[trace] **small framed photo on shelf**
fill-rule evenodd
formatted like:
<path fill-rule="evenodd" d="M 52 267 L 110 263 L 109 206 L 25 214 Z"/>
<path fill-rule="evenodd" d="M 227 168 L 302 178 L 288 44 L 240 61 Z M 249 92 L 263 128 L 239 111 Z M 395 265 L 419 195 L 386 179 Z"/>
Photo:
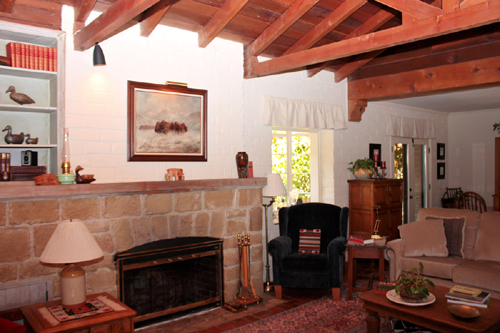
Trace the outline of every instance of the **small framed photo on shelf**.
<path fill-rule="evenodd" d="M 437 159 L 440 160 L 444 160 L 445 158 L 445 144 L 443 143 L 437 143 Z"/>
<path fill-rule="evenodd" d="M 445 179 L 445 163 L 437 163 L 437 179 Z"/>
<path fill-rule="evenodd" d="M 369 158 L 373 160 L 376 164 L 378 166 L 381 160 L 381 144 L 377 144 L 371 143 L 369 145 Z"/>

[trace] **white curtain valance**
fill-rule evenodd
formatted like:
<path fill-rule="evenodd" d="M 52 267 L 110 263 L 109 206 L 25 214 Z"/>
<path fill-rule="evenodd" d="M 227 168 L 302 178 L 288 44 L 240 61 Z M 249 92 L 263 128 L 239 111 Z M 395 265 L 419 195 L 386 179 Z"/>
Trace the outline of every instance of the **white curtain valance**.
<path fill-rule="evenodd" d="M 286 127 L 292 127 L 318 129 L 347 129 L 346 122 L 340 106 L 320 103 L 266 96 L 263 118 L 263 124 L 268 125 Z"/>
<path fill-rule="evenodd" d="M 422 119 L 407 118 L 398 116 L 389 115 L 387 116 L 386 131 L 386 135 L 391 136 L 414 138 L 423 139 L 429 139 L 436 138 L 436 136 L 433 122 L 428 120 Z"/>

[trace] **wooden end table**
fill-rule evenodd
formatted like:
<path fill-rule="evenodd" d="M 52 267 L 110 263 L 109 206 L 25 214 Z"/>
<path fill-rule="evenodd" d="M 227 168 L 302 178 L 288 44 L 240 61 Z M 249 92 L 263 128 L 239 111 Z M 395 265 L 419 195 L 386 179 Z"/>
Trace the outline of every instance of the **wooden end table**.
<path fill-rule="evenodd" d="M 96 293 L 98 294 L 87 295 L 87 299 L 94 298 L 102 295 L 125 308 L 125 310 L 117 310 L 109 312 L 58 323 L 54 326 L 45 319 L 43 317 L 39 310 L 44 307 L 60 305 L 62 301 L 58 300 L 24 307 L 21 310 L 24 316 L 25 325 L 29 332 L 42 333 L 84 332 L 101 333 L 134 333 L 134 328 L 133 319 L 136 315 L 136 312 L 119 301 L 108 293 Z"/>
<path fill-rule="evenodd" d="M 471 320 L 462 320 L 453 316 L 447 309 L 448 303 L 445 295 L 449 290 L 449 288 L 437 286 L 430 292 L 436 297 L 436 301 L 431 304 L 423 306 L 410 306 L 398 304 L 387 299 L 386 294 L 376 293 L 374 289 L 358 295 L 364 303 L 364 308 L 368 311 L 368 316 L 366 320 L 368 333 L 378 333 L 380 329 L 380 321 L 379 314 L 383 314 L 392 317 L 397 318 L 439 332 L 473 332 L 478 333 L 495 332 L 500 329 L 500 300 L 491 298 L 489 303 L 488 308 L 476 308 L 481 312 L 480 316 Z"/>
<path fill-rule="evenodd" d="M 367 245 L 359 244 L 353 244 L 347 243 L 348 263 L 348 300 L 352 299 L 352 293 L 359 291 L 367 291 L 367 288 L 360 288 L 356 287 L 356 259 L 379 259 L 379 282 L 384 282 L 384 252 L 387 247 L 386 245 L 366 244 Z"/>

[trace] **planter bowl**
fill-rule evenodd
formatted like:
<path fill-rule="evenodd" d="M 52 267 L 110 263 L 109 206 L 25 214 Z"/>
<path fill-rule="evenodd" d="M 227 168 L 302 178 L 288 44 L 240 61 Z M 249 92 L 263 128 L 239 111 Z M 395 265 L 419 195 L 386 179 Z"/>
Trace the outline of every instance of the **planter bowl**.
<path fill-rule="evenodd" d="M 371 179 L 373 176 L 373 170 L 369 169 L 356 169 L 353 173 L 354 176 L 358 179 Z"/>

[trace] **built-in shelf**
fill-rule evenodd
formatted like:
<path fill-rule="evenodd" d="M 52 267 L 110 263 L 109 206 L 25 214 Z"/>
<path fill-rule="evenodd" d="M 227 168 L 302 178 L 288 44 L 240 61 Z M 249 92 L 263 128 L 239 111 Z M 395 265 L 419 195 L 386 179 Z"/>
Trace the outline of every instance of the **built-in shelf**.
<path fill-rule="evenodd" d="M 8 75 L 10 76 L 21 77 L 39 79 L 48 80 L 57 78 L 57 73 L 51 71 L 35 70 L 22 68 L 10 67 L 0 66 L 0 75 Z"/>
<path fill-rule="evenodd" d="M 47 107 L 32 105 L 16 105 L 4 104 L 0 104 L 0 111 L 4 111 L 25 112 L 33 112 L 48 113 L 57 112 L 57 107 Z"/>
<path fill-rule="evenodd" d="M 57 148 L 57 145 L 55 144 L 0 144 L 0 148 L 24 148 L 28 149 L 47 148 Z"/>

